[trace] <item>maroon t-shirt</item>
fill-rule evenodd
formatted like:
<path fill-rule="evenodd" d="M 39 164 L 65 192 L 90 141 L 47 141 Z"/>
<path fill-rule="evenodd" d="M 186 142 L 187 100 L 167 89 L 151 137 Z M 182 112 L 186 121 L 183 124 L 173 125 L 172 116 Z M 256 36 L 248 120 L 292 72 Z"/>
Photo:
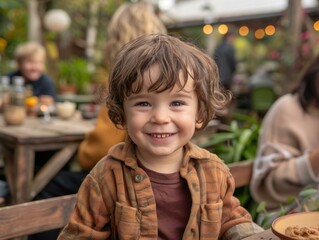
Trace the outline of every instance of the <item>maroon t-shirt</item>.
<path fill-rule="evenodd" d="M 181 178 L 179 172 L 168 174 L 164 174 L 155 172 L 146 168 L 139 162 L 140 167 L 145 171 L 150 178 L 152 187 L 155 197 L 157 214 L 158 222 L 158 240 L 169 240 L 167 239 L 175 240 L 182 239 L 184 231 L 189 219 L 192 201 L 190 192 L 188 188 L 187 183 L 185 179 Z"/>

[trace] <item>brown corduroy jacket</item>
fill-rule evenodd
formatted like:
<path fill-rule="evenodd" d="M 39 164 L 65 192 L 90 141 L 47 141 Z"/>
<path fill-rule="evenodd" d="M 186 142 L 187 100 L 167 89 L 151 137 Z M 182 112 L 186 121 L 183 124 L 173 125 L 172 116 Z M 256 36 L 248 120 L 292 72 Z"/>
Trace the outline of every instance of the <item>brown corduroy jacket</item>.
<path fill-rule="evenodd" d="M 85 179 L 78 193 L 78 199 L 74 210 L 68 223 L 59 236 L 58 240 L 75 239 L 92 239 L 96 240 L 115 239 L 157 239 L 157 230 L 158 226 L 156 214 L 156 206 L 150 180 L 146 173 L 138 166 L 132 141 L 128 137 L 125 144 L 119 144 L 112 148 L 107 156 L 99 162 Z M 190 143 L 185 148 L 185 153 L 180 172 L 181 176 L 187 180 L 192 198 L 192 205 L 189 220 L 184 233 L 183 240 L 198 239 L 241 239 L 261 230 L 257 225 L 253 223 L 248 212 L 240 206 L 239 201 L 233 195 L 235 184 L 227 166 L 215 155 Z"/>

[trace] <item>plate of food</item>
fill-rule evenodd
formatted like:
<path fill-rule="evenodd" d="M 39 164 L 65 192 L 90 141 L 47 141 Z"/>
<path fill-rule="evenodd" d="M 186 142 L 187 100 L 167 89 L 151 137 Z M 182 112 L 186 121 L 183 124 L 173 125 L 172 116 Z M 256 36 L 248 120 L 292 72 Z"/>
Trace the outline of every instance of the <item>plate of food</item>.
<path fill-rule="evenodd" d="M 278 218 L 273 221 L 272 226 L 272 230 L 274 234 L 283 240 L 319 240 L 319 212 L 301 212 L 299 213 L 295 213 L 283 216 Z"/>

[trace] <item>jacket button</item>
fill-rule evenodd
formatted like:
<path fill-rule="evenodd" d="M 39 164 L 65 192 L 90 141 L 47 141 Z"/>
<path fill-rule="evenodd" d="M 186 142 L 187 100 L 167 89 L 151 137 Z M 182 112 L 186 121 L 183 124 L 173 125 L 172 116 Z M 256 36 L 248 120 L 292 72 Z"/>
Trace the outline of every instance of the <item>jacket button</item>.
<path fill-rule="evenodd" d="M 143 180 L 143 176 L 139 174 L 137 174 L 134 178 L 135 182 L 139 183 L 140 182 Z"/>

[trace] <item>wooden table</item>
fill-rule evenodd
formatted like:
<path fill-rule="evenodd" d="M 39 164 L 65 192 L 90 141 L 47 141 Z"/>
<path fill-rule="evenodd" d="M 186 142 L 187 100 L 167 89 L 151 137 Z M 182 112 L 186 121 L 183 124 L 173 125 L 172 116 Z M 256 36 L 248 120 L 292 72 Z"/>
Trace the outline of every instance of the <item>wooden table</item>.
<path fill-rule="evenodd" d="M 246 238 L 243 239 L 245 240 L 280 240 L 280 238 L 279 238 L 273 233 L 271 229 L 267 229 L 269 230 L 266 230 L 262 232 L 251 236 Z"/>
<path fill-rule="evenodd" d="M 4 162 L 4 167 L 6 176 L 9 186 L 13 204 L 25 202 L 30 200 L 40 192 L 43 188 L 69 160 L 76 151 L 79 144 L 84 138 L 85 133 L 94 128 L 95 120 L 83 120 L 77 115 L 69 120 L 64 120 L 57 118 L 52 118 L 52 122 L 44 123 L 41 118 L 27 118 L 23 125 L 17 126 L 7 126 L 4 122 L 2 116 L 0 116 L 0 144 L 2 147 Z M 47 150 L 59 150 L 40 170 L 34 177 L 35 151 L 45 151 Z"/>

